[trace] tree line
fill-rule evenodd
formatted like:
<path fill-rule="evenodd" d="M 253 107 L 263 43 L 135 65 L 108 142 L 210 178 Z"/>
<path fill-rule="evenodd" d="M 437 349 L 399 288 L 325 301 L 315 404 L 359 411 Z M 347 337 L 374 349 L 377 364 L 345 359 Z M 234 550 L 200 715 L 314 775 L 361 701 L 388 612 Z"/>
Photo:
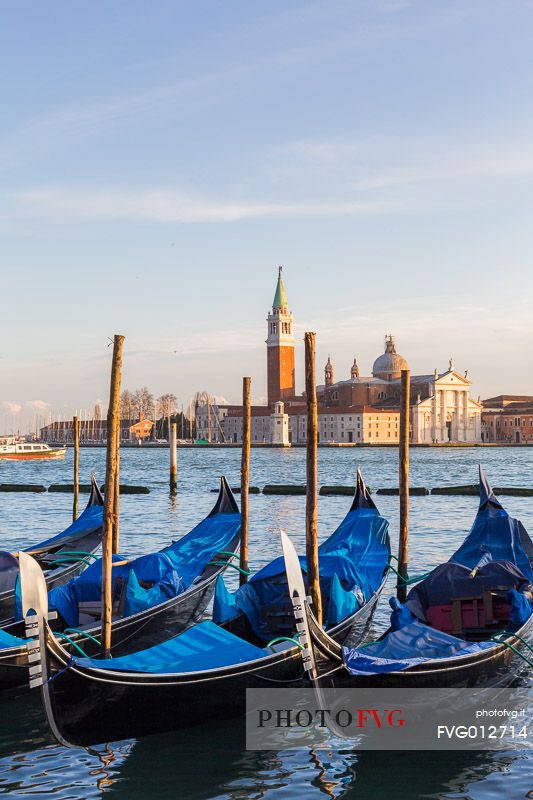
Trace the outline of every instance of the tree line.
<path fill-rule="evenodd" d="M 124 390 L 121 394 L 120 402 L 121 418 L 130 420 L 134 422 L 142 418 L 152 419 L 155 424 L 152 439 L 168 439 L 169 433 L 168 427 L 169 423 L 176 423 L 178 438 L 190 438 L 194 437 L 194 420 L 191 422 L 182 411 L 178 411 L 177 397 L 172 393 L 167 393 L 156 398 L 148 388 L 144 386 L 134 391 Z"/>
<path fill-rule="evenodd" d="M 121 394 L 120 402 L 121 418 L 135 421 L 141 418 L 157 419 L 161 417 L 167 417 L 177 414 L 177 397 L 171 393 L 164 394 L 156 399 L 146 385 L 134 391 L 124 390 Z"/>

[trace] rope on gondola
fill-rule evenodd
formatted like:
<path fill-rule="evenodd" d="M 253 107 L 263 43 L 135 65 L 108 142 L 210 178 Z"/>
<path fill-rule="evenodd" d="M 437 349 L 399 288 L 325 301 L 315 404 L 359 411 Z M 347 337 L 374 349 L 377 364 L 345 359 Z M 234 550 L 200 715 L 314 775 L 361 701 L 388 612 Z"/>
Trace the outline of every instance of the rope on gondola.
<path fill-rule="evenodd" d="M 401 575 L 396 568 L 389 564 L 388 567 L 391 571 L 395 573 L 399 581 L 404 585 L 408 585 L 419 582 L 423 580 L 431 574 L 431 571 L 416 576 L 410 577 L 409 576 L 405 577 Z"/>
<path fill-rule="evenodd" d="M 267 643 L 267 648 L 271 648 L 274 644 L 287 641 L 292 643 L 300 649 L 304 650 L 303 645 L 297 641 L 296 637 L 276 637 Z"/>
<path fill-rule="evenodd" d="M 88 633 L 88 632 L 78 628 L 73 627 L 71 628 L 64 628 L 63 634 L 75 633 L 85 637 L 89 639 L 95 643 L 100 646 L 101 644 L 100 640 Z"/>
<path fill-rule="evenodd" d="M 91 566 L 91 562 L 84 557 L 80 556 L 69 556 L 62 558 L 44 562 L 46 566 L 74 563 L 80 562 L 85 564 L 87 566 Z"/>
<path fill-rule="evenodd" d="M 60 670 L 56 673 L 48 678 L 44 683 L 45 685 L 53 681 L 62 674 L 67 671 L 70 667 L 74 665 L 75 661 L 74 657 L 70 656 L 69 660 L 64 668 Z"/>
<path fill-rule="evenodd" d="M 82 657 L 87 658 L 88 656 L 78 644 L 70 637 L 65 633 L 61 632 L 61 633 L 58 632 L 54 634 L 57 638 L 58 637 L 64 638 L 72 647 L 80 653 Z"/>
<path fill-rule="evenodd" d="M 251 571 L 242 568 L 237 565 L 227 562 L 223 562 L 209 561 L 206 566 L 220 566 L 231 567 L 235 569 L 241 573 L 247 576 L 251 574 Z"/>
<path fill-rule="evenodd" d="M 83 551 L 61 551 L 57 554 L 61 556 L 63 555 L 68 556 L 81 556 L 91 558 L 93 558 L 95 561 L 99 559 L 99 556 L 89 552 Z"/>
<path fill-rule="evenodd" d="M 514 646 L 508 642 L 497 638 L 497 637 L 505 635 L 506 636 L 512 636 L 517 639 L 533 653 L 533 647 L 521 637 L 515 633 L 506 631 L 502 631 L 494 634 L 490 638 L 490 640 L 496 643 L 504 645 L 525 661 L 529 666 L 533 667 L 533 662 L 529 659 Z"/>

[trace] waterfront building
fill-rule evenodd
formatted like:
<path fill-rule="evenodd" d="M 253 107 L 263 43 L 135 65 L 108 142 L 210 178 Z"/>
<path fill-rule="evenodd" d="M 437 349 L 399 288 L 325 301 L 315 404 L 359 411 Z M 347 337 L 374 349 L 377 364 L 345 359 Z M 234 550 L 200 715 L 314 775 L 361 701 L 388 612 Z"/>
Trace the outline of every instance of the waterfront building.
<path fill-rule="evenodd" d="M 407 360 L 397 352 L 394 337 L 388 334 L 385 338 L 384 351 L 374 360 L 371 375 L 361 375 L 356 357 L 350 367 L 348 378 L 335 381 L 335 369 L 330 355 L 324 368 L 324 383 L 317 386 L 320 443 L 355 444 L 397 444 L 399 434 L 399 409 L 402 369 L 408 368 Z M 272 309 L 267 318 L 267 371 L 268 405 L 251 408 L 251 442 L 259 444 L 304 444 L 306 439 L 306 396 L 296 394 L 293 319 L 288 303 L 280 266 Z M 470 396 L 471 383 L 466 372 L 462 374 L 455 370 L 450 359 L 447 371 L 411 376 L 411 442 L 418 443 L 481 442 L 481 404 Z M 207 404 L 198 408 L 196 418 L 198 438 L 214 442 L 240 442 L 242 438 L 242 409 L 240 405 L 220 405 L 215 408 Z"/>
<path fill-rule="evenodd" d="M 40 433 L 41 441 L 51 444 L 72 444 L 74 440 L 74 428 L 72 419 L 53 422 L 41 428 Z M 127 443 L 150 439 L 154 423 L 150 420 L 144 418 L 137 421 L 126 419 L 120 420 L 120 442 Z M 78 422 L 80 444 L 104 444 L 107 440 L 107 420 L 81 419 Z"/>
<path fill-rule="evenodd" d="M 482 401 L 482 426 L 481 431 L 482 441 L 487 443 L 496 442 L 522 444 L 533 444 L 533 397 L 520 395 L 499 395 Z"/>
<path fill-rule="evenodd" d="M 446 371 L 423 375 L 411 375 L 411 442 L 416 443 L 477 442 L 481 439 L 481 404 L 469 396 L 471 383 L 466 373 L 462 375 L 454 369 L 451 360 Z M 371 376 L 361 376 L 356 359 L 350 369 L 350 379 L 333 382 L 334 367 L 329 356 L 324 372 L 324 384 L 317 387 L 319 402 L 326 407 L 337 412 L 339 408 L 350 408 L 363 405 L 367 408 L 380 409 L 383 416 L 387 411 L 398 413 L 401 387 L 401 370 L 409 368 L 406 359 L 397 352 L 393 335 L 386 335 L 384 352 L 374 361 Z M 368 442 L 368 435 L 364 437 Z"/>

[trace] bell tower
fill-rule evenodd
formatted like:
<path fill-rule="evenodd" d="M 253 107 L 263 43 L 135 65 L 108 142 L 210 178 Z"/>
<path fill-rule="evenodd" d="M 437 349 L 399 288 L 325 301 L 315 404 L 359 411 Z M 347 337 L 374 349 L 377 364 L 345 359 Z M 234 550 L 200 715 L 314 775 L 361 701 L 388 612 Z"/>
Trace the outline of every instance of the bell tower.
<path fill-rule="evenodd" d="M 331 362 L 330 356 L 328 354 L 328 360 L 325 366 L 325 371 L 324 369 L 325 377 L 325 386 L 332 386 L 334 381 L 334 373 L 333 366 Z"/>
<path fill-rule="evenodd" d="M 282 267 L 279 268 L 277 285 L 272 310 L 267 319 L 267 381 L 268 403 L 270 405 L 295 395 L 295 367 L 293 325 L 293 317 L 289 310 L 282 278 Z"/>

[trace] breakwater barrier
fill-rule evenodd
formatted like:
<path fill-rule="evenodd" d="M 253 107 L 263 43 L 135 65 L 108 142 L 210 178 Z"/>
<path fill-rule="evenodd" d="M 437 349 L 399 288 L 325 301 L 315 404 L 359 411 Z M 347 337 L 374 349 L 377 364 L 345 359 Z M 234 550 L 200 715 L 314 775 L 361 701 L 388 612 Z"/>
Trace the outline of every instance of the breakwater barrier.
<path fill-rule="evenodd" d="M 41 493 L 45 492 L 68 493 L 73 493 L 74 489 L 73 484 L 53 484 L 47 488 L 46 486 L 35 484 L 22 484 L 0 483 L 0 492 L 26 492 Z M 120 494 L 146 494 L 150 493 L 150 489 L 146 486 L 132 485 L 126 485 L 120 484 Z M 91 484 L 79 484 L 79 493 L 90 493 L 91 489 Z M 106 490 L 103 484 L 100 488 L 103 493 Z"/>
<path fill-rule="evenodd" d="M 479 496 L 479 486 L 475 484 L 435 487 L 431 488 L 414 486 L 409 489 L 410 496 L 425 496 L 429 495 L 446 496 Z M 48 487 L 39 484 L 19 483 L 0 483 L 0 492 L 57 493 L 73 493 L 73 484 L 53 484 Z M 301 496 L 306 494 L 306 484 L 267 484 L 262 488 L 255 486 L 249 487 L 249 494 L 261 494 L 273 496 Z M 354 496 L 354 486 L 345 485 L 322 485 L 319 490 L 320 496 Z M 493 492 L 498 496 L 533 497 L 533 487 L 512 487 L 494 487 Z M 120 494 L 148 494 L 152 490 L 145 486 L 120 484 Z M 398 487 L 382 487 L 374 490 L 368 489 L 370 493 L 386 496 L 398 496 L 399 491 Z M 91 484 L 79 484 L 79 493 L 91 493 Z M 232 487 L 232 491 L 236 494 L 240 494 L 240 487 Z M 219 489 L 212 488 L 211 493 L 218 493 Z M 99 488 L 104 492 L 106 487 L 103 485 Z"/>

